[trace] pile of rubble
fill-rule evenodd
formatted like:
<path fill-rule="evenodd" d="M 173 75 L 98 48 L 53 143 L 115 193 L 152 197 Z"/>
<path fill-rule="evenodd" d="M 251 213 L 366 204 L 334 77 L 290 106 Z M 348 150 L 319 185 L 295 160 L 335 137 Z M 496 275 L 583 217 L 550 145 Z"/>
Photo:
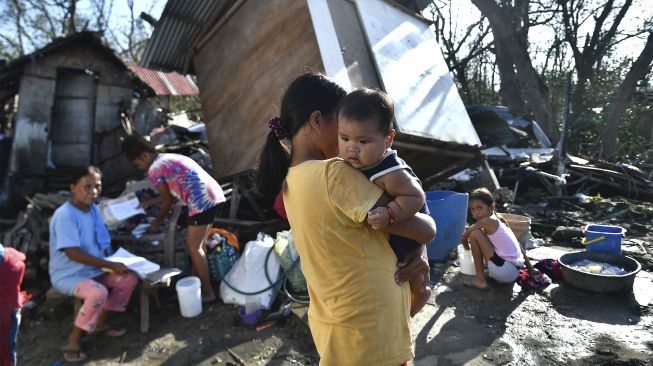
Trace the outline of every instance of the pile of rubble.
<path fill-rule="evenodd" d="M 534 237 L 544 239 L 545 245 L 571 247 L 580 250 L 585 249 L 581 243 L 583 239 L 583 227 L 590 224 L 598 224 L 622 227 L 627 231 L 622 243 L 622 253 L 638 260 L 642 265 L 643 270 L 653 271 L 653 206 L 647 202 L 619 197 L 604 198 L 599 195 L 593 196 L 586 196 L 578 193 L 576 196 L 558 197 L 550 197 L 531 203 L 518 205 L 509 203 L 504 204 L 504 211 L 525 215 L 531 218 L 531 231 Z"/>

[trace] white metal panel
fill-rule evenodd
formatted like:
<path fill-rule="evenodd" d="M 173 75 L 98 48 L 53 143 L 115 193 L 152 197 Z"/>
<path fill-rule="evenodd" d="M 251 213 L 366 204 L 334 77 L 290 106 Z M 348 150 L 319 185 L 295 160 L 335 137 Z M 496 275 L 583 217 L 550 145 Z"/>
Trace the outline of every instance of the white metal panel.
<path fill-rule="evenodd" d="M 347 90 L 351 90 L 351 84 L 343 58 L 335 29 L 328 6 L 327 2 L 323 0 L 308 0 L 307 2 L 323 64 L 326 74 L 332 78 L 341 86 Z"/>
<path fill-rule="evenodd" d="M 480 141 L 467 114 L 440 50 L 434 35 L 427 22 L 394 6 L 383 0 L 356 0 L 358 12 L 375 60 L 385 91 L 394 99 L 396 106 L 396 117 L 399 131 L 403 133 L 431 138 L 441 141 L 470 145 L 480 145 Z"/>

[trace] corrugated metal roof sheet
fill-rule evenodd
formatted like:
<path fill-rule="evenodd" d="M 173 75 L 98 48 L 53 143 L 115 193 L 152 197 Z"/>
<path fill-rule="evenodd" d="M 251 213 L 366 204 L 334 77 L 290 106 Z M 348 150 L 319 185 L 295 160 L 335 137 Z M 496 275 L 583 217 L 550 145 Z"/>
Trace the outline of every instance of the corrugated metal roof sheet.
<path fill-rule="evenodd" d="M 154 30 L 142 59 L 140 65 L 146 68 L 186 73 L 189 69 L 194 46 L 205 27 L 210 26 L 209 22 L 215 12 L 221 8 L 222 2 L 232 0 L 195 0 L 191 1 L 183 0 L 169 0 Z"/>
<path fill-rule="evenodd" d="M 136 64 L 130 64 L 129 69 L 141 80 L 151 87 L 154 91 L 156 95 L 199 95 L 199 89 L 190 77 L 182 75 L 176 72 L 163 72 L 144 68 Z"/>

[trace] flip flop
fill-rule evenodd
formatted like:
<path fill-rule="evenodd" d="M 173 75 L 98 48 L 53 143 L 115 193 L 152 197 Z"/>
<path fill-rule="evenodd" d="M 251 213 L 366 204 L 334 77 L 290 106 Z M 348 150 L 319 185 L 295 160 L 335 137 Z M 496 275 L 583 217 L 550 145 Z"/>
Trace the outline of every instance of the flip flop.
<path fill-rule="evenodd" d="M 127 332 L 128 331 L 124 328 L 113 328 L 109 326 L 107 326 L 103 328 L 94 332 L 97 334 L 102 334 L 109 337 L 113 337 L 115 338 L 124 336 Z"/>
<path fill-rule="evenodd" d="M 484 287 L 478 285 L 473 282 L 463 282 L 463 286 L 466 287 L 480 291 L 489 291 L 490 289 L 490 288 L 489 284 Z"/>
<path fill-rule="evenodd" d="M 63 359 L 67 362 L 74 363 L 83 361 L 87 359 L 89 355 L 85 353 L 81 348 L 73 349 L 74 348 L 61 347 L 60 349 L 62 353 Z"/>

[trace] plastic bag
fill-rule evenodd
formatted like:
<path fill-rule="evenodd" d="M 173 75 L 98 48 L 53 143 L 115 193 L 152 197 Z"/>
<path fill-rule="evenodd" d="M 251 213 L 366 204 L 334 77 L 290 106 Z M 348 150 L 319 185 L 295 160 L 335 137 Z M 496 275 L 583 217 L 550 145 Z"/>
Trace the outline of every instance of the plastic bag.
<path fill-rule="evenodd" d="M 231 269 L 240 257 L 240 253 L 232 246 L 228 243 L 226 238 L 219 234 L 212 234 L 207 241 L 207 247 L 209 248 L 206 254 L 209 270 L 209 274 L 212 282 L 220 282 Z"/>
<path fill-rule="evenodd" d="M 249 302 L 251 307 L 252 301 L 257 301 L 261 308 L 269 309 L 276 298 L 279 288 L 278 280 L 280 273 L 280 263 L 278 257 L 272 253 L 274 241 L 269 235 L 259 232 L 257 239 L 247 243 L 241 256 L 220 284 L 220 295 L 224 303 L 229 303 L 244 306 Z M 267 275 L 265 270 L 267 266 Z"/>
<path fill-rule="evenodd" d="M 291 270 L 292 265 L 298 258 L 298 254 L 295 248 L 293 237 L 291 231 L 282 231 L 277 233 L 277 237 L 274 245 L 275 251 L 279 257 L 282 269 L 287 273 L 288 282 L 292 290 L 298 292 L 307 291 L 307 285 L 306 280 L 301 269 L 301 262 L 297 263 Z"/>

